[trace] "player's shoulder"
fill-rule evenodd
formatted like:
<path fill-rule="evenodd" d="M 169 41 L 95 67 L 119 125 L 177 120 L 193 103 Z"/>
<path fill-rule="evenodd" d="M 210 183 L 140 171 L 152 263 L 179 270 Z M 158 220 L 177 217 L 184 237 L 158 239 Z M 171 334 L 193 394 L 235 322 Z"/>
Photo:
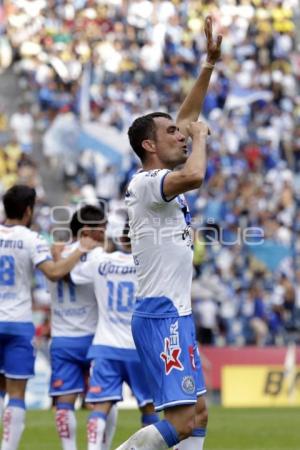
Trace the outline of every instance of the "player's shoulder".
<path fill-rule="evenodd" d="M 148 184 L 152 181 L 159 179 L 168 173 L 170 171 L 167 169 L 154 169 L 152 170 L 147 170 L 149 171 L 142 170 L 138 171 L 132 178 L 128 185 L 127 191 L 126 193 L 126 197 L 129 197 L 135 194 L 139 188 Z"/>
<path fill-rule="evenodd" d="M 89 252 L 85 254 L 86 256 L 86 260 L 89 261 L 98 261 L 104 259 L 106 259 L 105 258 L 107 254 L 101 246 L 95 248 Z"/>
<path fill-rule="evenodd" d="M 24 241 L 34 241 L 39 238 L 39 234 L 35 231 L 31 230 L 31 229 L 21 225 L 7 226 L 1 223 L 0 228 L 0 232 L 2 236 L 9 238 L 11 237 L 15 239 L 20 239 Z"/>
<path fill-rule="evenodd" d="M 130 253 L 123 252 L 119 250 L 118 250 L 106 255 L 107 256 L 107 261 L 108 261 L 121 264 L 134 264 L 133 255 Z"/>
<path fill-rule="evenodd" d="M 38 244 L 41 245 L 41 244 L 49 246 L 48 245 L 48 243 L 45 237 L 40 233 L 36 231 L 25 228 L 25 231 L 23 232 L 25 237 L 34 244 Z"/>

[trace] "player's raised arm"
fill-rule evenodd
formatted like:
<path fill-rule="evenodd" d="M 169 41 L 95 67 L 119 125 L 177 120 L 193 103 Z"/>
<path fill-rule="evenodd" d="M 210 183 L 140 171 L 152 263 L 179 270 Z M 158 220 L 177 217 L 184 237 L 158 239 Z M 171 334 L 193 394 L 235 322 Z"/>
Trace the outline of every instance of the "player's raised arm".
<path fill-rule="evenodd" d="M 206 140 L 209 130 L 207 125 L 203 122 L 193 122 L 187 127 L 187 131 L 192 140 L 192 152 L 181 169 L 176 171 L 170 172 L 166 175 L 163 182 L 162 189 L 165 198 L 170 199 L 181 193 L 194 189 L 199 188 L 204 180 L 206 168 Z"/>
<path fill-rule="evenodd" d="M 83 253 L 85 253 L 93 249 L 99 245 L 99 243 L 86 236 L 82 236 L 80 240 L 80 244 L 78 248 L 71 253 L 67 258 L 60 259 L 55 262 L 51 260 L 47 260 L 39 264 L 38 267 L 46 276 L 49 280 L 53 281 L 57 281 L 62 278 L 69 273 L 80 259 Z"/>
<path fill-rule="evenodd" d="M 205 63 L 203 64 L 201 72 L 193 87 L 183 102 L 177 115 L 176 122 L 181 131 L 187 138 L 188 132 L 187 128 L 190 122 L 198 120 L 209 84 L 213 69 L 215 64 L 220 57 L 221 51 L 222 36 L 218 35 L 215 41 L 213 37 L 212 20 L 211 16 L 208 16 L 205 20 L 205 29 L 204 27 L 207 43 L 207 58 Z"/>

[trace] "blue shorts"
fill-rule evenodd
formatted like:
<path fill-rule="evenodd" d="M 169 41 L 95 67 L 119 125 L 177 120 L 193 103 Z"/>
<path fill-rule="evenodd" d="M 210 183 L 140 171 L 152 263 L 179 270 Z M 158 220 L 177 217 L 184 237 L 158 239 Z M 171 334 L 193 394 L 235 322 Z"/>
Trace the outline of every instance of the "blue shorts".
<path fill-rule="evenodd" d="M 92 403 L 99 403 L 107 401 L 120 401 L 123 399 L 122 394 L 122 385 L 124 381 L 129 385 L 140 407 L 153 402 L 153 399 L 149 389 L 141 363 L 136 361 L 127 361 L 98 358 L 92 361 L 90 383 L 88 393 L 86 397 L 86 401 Z"/>
<path fill-rule="evenodd" d="M 4 374 L 6 378 L 19 379 L 27 379 L 34 376 L 35 349 L 34 346 L 34 335 L 19 335 L 0 333 L 0 373 Z"/>
<path fill-rule="evenodd" d="M 156 410 L 160 410 L 177 405 L 190 404 L 196 403 L 198 396 L 204 394 L 206 391 L 205 383 L 197 343 L 195 337 L 195 326 L 191 315 L 174 318 L 152 318 L 133 316 L 132 323 L 132 331 L 134 340 L 147 377 L 150 389 L 153 396 Z"/>
<path fill-rule="evenodd" d="M 50 350 L 51 369 L 52 369 L 49 392 L 51 396 L 57 396 L 81 392 L 85 391 L 85 379 L 90 367 L 90 360 L 87 359 L 87 352 L 92 342 L 93 336 L 87 336 L 83 337 L 56 337 L 52 339 Z"/>

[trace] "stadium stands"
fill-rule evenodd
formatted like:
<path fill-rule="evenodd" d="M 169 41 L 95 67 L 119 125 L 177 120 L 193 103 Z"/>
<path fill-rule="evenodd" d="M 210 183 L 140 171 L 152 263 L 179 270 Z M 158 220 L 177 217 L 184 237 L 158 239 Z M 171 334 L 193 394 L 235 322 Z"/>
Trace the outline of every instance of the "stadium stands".
<path fill-rule="evenodd" d="M 203 113 L 212 130 L 209 148 L 209 159 L 205 187 L 188 195 L 196 232 L 195 253 L 195 278 L 193 284 L 193 302 L 200 343 L 221 345 L 262 345 L 283 344 L 299 338 L 300 320 L 300 216 L 299 212 L 300 190 L 300 63 L 296 37 L 295 12 L 297 0 L 253 0 L 196 1 L 104 0 L 51 1 L 41 0 L 24 1 L 12 0 L 0 16 L 0 36 L 12 50 L 13 66 L 25 99 L 29 102 L 39 130 L 47 131 L 55 125 L 60 134 L 58 141 L 45 132 L 44 154 L 60 170 L 61 155 L 66 155 L 62 170 L 70 198 L 79 197 L 88 189 L 89 197 L 107 198 L 113 204 L 123 195 L 125 186 L 139 163 L 130 154 L 124 136 L 129 125 L 136 116 L 154 110 L 176 111 L 197 73 L 205 51 L 202 35 L 203 18 L 209 13 L 213 16 L 217 31 L 223 34 L 223 56 L 216 68 L 204 106 Z M 27 155 L 19 156 L 21 143 L 11 141 L 1 146 L 0 161 L 1 186 L 3 190 L 23 176 L 24 166 L 19 162 L 31 160 Z M 100 142 L 93 153 L 91 140 L 83 140 L 77 148 L 76 132 L 69 144 L 67 137 L 86 123 L 106 128 L 123 142 L 121 161 L 111 158 L 121 150 Z M 49 222 L 42 213 L 40 221 L 41 227 L 49 230 Z M 26 166 L 38 177 L 38 170 L 32 162 Z M 0 124 L 5 128 L 6 115 L 2 114 Z M 105 178 L 105 185 L 98 182 Z"/>

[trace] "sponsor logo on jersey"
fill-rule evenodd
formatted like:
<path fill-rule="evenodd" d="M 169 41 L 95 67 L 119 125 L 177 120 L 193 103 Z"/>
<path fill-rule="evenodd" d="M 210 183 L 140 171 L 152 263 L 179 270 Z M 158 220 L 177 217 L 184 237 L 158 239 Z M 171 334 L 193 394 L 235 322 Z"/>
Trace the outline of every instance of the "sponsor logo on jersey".
<path fill-rule="evenodd" d="M 184 368 L 179 358 L 182 351 L 179 344 L 178 321 L 170 326 L 170 336 L 164 339 L 164 352 L 160 353 L 160 358 L 164 361 L 165 365 L 165 371 L 166 375 L 169 375 L 173 369 L 182 371 Z"/>
<path fill-rule="evenodd" d="M 110 262 L 106 262 L 108 263 L 101 263 L 98 268 L 98 271 L 100 275 L 104 276 L 108 274 L 118 274 L 125 275 L 129 274 L 136 273 L 136 269 L 134 265 L 131 266 L 117 265 Z"/>

